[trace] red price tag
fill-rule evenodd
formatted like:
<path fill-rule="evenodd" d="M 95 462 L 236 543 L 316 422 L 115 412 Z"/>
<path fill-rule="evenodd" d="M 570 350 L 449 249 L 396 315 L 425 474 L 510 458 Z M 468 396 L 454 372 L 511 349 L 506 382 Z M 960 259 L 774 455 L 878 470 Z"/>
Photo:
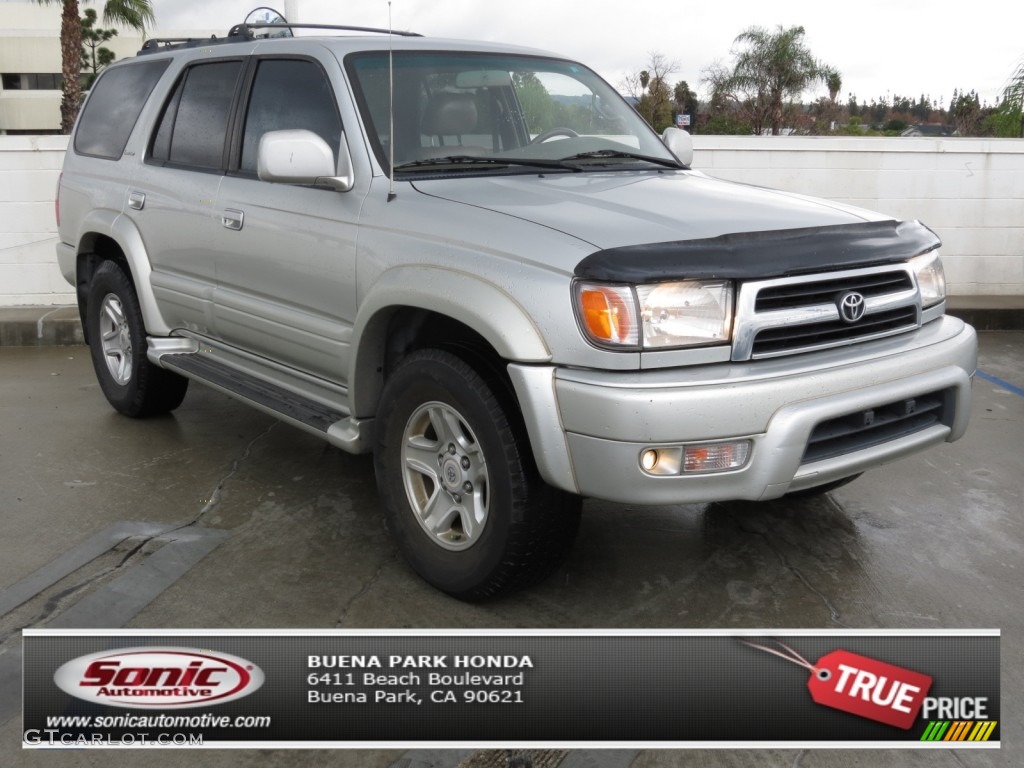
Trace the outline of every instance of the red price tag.
<path fill-rule="evenodd" d="M 786 652 L 743 640 L 748 646 L 777 656 L 811 671 L 808 688 L 813 699 L 816 703 L 904 729 L 912 728 L 932 683 L 930 676 L 885 663 L 844 650 L 833 651 L 821 657 L 816 664 L 812 664 L 795 650 L 779 641 L 773 641 Z"/>
<path fill-rule="evenodd" d="M 817 703 L 904 729 L 912 728 L 932 682 L 932 677 L 843 650 L 836 650 L 821 657 L 814 666 L 808 685 L 813 700 Z"/>

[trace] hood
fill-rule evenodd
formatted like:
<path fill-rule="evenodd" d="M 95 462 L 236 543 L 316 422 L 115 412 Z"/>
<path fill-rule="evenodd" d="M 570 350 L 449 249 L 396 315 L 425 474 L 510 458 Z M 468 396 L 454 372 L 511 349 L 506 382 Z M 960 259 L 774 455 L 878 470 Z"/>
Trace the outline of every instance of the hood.
<path fill-rule="evenodd" d="M 700 172 L 656 172 L 585 173 L 441 179 L 414 181 L 415 188 L 424 194 L 505 214 L 568 234 L 602 249 L 642 244 L 710 238 L 740 232 L 780 230 L 850 224 L 890 218 L 864 210 L 799 195 L 709 178 Z"/>

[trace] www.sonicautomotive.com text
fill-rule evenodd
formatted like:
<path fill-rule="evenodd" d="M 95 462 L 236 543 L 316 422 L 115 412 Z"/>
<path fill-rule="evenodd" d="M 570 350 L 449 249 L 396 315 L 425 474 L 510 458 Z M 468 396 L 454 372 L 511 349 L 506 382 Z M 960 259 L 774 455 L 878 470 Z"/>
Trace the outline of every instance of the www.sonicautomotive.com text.
<path fill-rule="evenodd" d="M 28 745 L 71 746 L 202 746 L 204 735 L 194 731 L 218 728 L 269 728 L 272 717 L 244 715 L 235 717 L 204 713 L 199 715 L 136 714 L 85 716 L 52 716 L 47 718 L 47 728 L 25 730 L 24 743 Z M 141 729 L 136 732 L 112 733 L 110 729 Z M 186 728 L 193 732 L 183 732 Z"/>

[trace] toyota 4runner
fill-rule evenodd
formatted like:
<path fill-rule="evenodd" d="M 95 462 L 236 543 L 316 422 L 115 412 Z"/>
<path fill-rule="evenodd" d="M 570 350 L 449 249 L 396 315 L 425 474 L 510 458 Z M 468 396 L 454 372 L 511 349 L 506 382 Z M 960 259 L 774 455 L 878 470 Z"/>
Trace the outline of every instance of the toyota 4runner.
<path fill-rule="evenodd" d="M 432 585 L 464 599 L 478 599 L 535 582 L 554 569 L 576 533 L 582 496 L 637 504 L 756 499 L 828 490 L 875 466 L 962 436 L 967 425 L 977 342 L 973 328 L 946 314 L 939 239 L 923 225 L 830 202 L 715 179 L 691 169 L 692 145 L 687 133 L 671 127 L 660 138 L 609 85 L 586 66 L 543 51 L 369 30 L 292 38 L 289 27 L 239 26 L 223 39 L 150 41 L 137 57 L 110 66 L 92 87 L 71 140 L 58 190 L 59 265 L 74 286 L 100 387 L 115 410 L 134 418 L 167 412 L 181 404 L 190 379 L 204 383 L 353 453 L 372 452 L 386 522 L 408 562 Z"/>

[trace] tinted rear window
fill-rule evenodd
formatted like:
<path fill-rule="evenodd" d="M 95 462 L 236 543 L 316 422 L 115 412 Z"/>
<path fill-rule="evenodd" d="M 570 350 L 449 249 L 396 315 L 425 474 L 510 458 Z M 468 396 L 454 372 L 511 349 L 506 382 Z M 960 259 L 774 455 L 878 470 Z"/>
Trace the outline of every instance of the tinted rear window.
<path fill-rule="evenodd" d="M 153 161 L 211 170 L 221 169 L 229 120 L 237 83 L 243 64 L 239 59 L 193 65 L 185 72 L 168 101 L 154 136 L 150 156 Z"/>
<path fill-rule="evenodd" d="M 169 60 L 159 60 L 112 68 L 103 74 L 95 83 L 80 119 L 74 142 L 76 153 L 116 160 L 120 158 L 141 111 L 154 87 L 169 64 Z"/>

